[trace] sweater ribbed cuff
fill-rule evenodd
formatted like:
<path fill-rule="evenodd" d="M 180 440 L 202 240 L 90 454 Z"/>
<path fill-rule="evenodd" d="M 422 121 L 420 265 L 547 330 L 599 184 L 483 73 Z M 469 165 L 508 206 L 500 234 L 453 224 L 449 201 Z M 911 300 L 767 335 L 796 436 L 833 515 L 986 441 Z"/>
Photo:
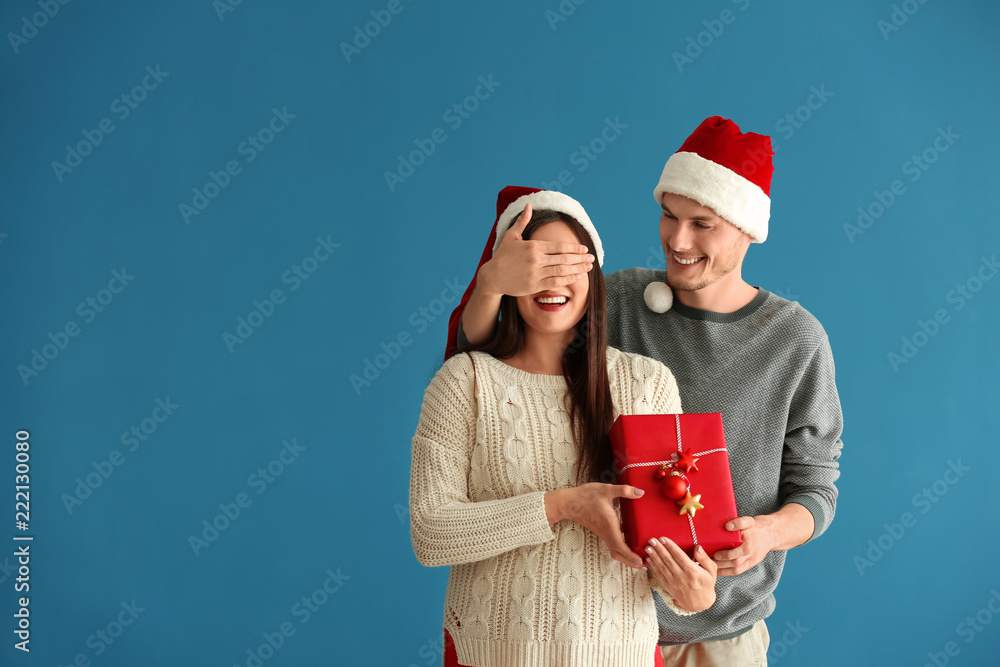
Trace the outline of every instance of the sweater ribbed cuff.
<path fill-rule="evenodd" d="M 825 514 L 821 505 L 814 497 L 806 495 L 798 495 L 789 498 L 784 501 L 782 507 L 790 503 L 794 503 L 802 505 L 812 514 L 814 522 L 814 530 L 812 534 L 803 545 L 811 541 L 816 538 L 824 532 L 827 526 Z"/>
<path fill-rule="evenodd" d="M 687 610 L 679 606 L 676 601 L 662 586 L 658 581 L 657 584 L 652 587 L 653 592 L 660 596 L 665 605 L 674 613 L 679 616 L 687 616 L 692 615 L 697 612 Z"/>
<path fill-rule="evenodd" d="M 416 555 L 423 565 L 433 567 L 473 562 L 493 557 L 519 547 L 540 544 L 556 538 L 548 522 L 544 501 L 545 492 L 537 491 L 506 499 L 451 505 L 434 514 L 411 513 L 411 537 Z"/>

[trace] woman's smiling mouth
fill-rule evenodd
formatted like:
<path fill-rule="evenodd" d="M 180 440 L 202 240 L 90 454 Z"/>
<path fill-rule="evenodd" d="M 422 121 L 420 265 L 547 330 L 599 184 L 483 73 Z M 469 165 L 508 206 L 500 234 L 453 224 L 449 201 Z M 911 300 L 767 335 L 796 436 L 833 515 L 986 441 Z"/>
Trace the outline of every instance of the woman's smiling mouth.
<path fill-rule="evenodd" d="M 570 300 L 568 296 L 562 295 L 548 295 L 548 296 L 535 297 L 534 302 L 543 310 L 550 312 L 558 311 L 564 308 Z"/>

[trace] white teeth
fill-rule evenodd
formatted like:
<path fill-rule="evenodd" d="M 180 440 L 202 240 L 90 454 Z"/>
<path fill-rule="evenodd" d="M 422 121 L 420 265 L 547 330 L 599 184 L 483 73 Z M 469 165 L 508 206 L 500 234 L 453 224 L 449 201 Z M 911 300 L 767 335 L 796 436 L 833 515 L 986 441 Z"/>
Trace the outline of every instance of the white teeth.
<path fill-rule="evenodd" d="M 549 305 L 559 305 L 567 303 L 567 297 L 563 296 L 557 296 L 555 297 L 540 297 L 535 299 L 537 303 Z"/>
<path fill-rule="evenodd" d="M 703 258 L 687 259 L 683 259 L 674 254 L 673 258 L 680 264 L 687 265 L 693 264 Z"/>

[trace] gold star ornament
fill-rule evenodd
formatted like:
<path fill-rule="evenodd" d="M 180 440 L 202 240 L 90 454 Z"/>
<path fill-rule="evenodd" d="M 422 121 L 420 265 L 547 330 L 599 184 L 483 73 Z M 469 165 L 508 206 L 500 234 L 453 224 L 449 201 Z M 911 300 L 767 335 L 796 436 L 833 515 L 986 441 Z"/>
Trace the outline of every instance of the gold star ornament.
<path fill-rule="evenodd" d="M 695 516 L 696 510 L 705 508 L 700 502 L 701 493 L 693 496 L 688 492 L 683 499 L 676 501 L 681 508 L 679 513 L 680 515 L 689 514 L 693 519 Z"/>

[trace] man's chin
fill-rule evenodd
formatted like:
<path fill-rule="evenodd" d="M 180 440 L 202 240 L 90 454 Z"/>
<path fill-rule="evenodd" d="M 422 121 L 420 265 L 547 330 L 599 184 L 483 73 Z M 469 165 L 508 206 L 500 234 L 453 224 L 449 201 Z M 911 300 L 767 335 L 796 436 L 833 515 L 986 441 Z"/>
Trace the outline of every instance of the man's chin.
<path fill-rule="evenodd" d="M 700 282 L 684 281 L 672 280 L 669 274 L 666 279 L 666 284 L 675 292 L 693 292 L 703 288 L 707 285 Z"/>

